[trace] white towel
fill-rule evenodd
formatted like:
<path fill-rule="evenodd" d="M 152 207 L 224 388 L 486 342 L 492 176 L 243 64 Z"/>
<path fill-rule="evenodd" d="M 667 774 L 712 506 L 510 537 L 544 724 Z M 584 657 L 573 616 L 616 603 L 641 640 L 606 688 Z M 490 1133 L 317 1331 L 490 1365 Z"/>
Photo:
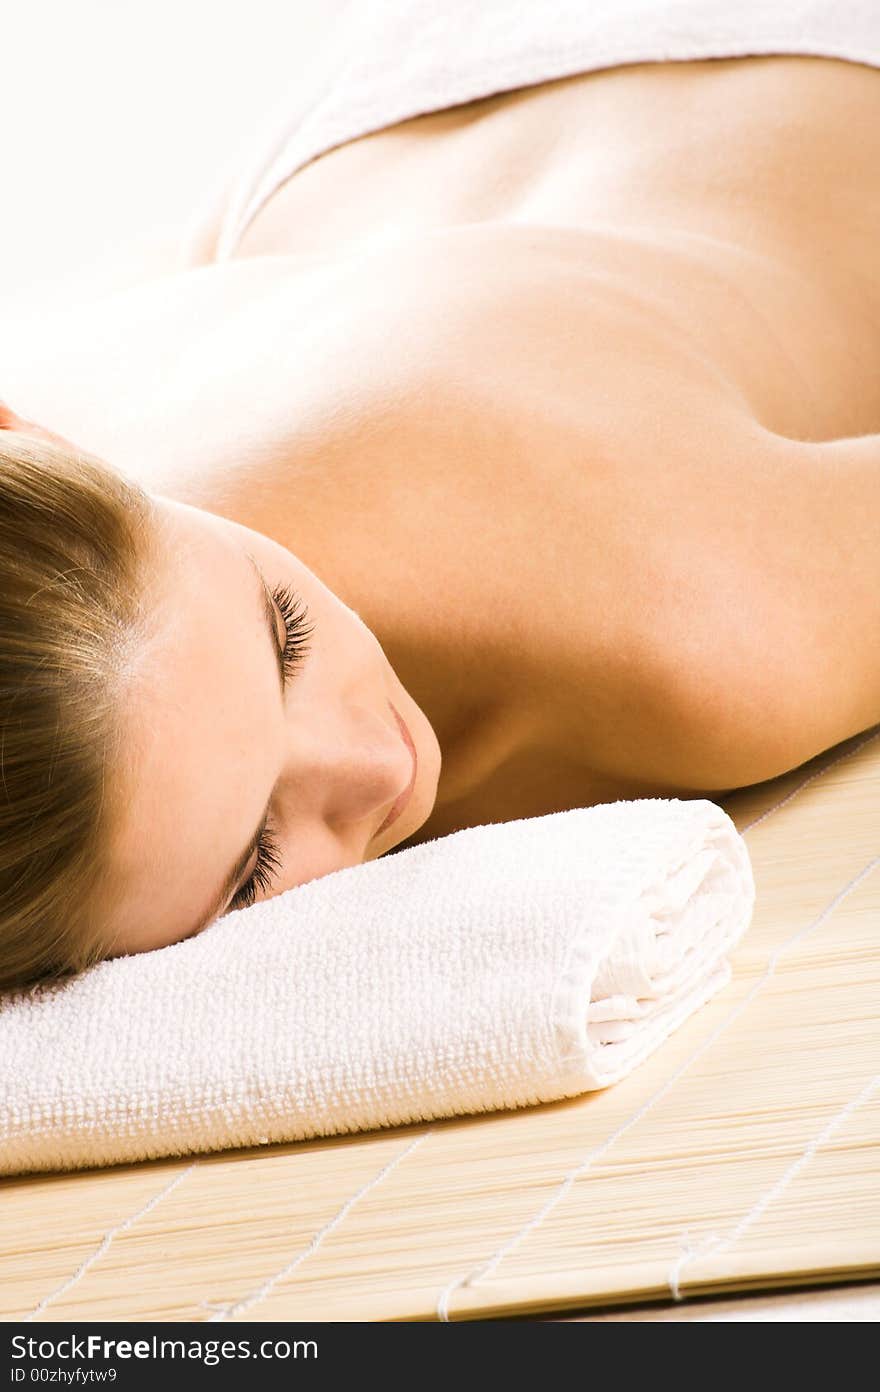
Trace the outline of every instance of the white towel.
<path fill-rule="evenodd" d="M 410 118 L 499 93 L 591 71 L 636 63 L 684 61 L 780 54 L 835 58 L 880 67 L 880 5 L 877 0 L 656 0 L 424 0 L 352 0 L 334 23 L 336 45 L 320 98 L 304 116 L 298 111 L 293 123 L 282 107 L 267 151 L 264 140 L 237 180 L 216 245 L 216 260 L 229 259 L 250 222 L 272 194 L 301 167 L 332 148 Z"/>
<path fill-rule="evenodd" d="M 312 1137 L 444 1116 L 525 1106 L 606 1086 L 622 1078 L 730 978 L 726 955 L 750 923 L 756 890 L 746 845 L 727 814 L 712 801 L 647 798 L 474 827 L 326 876 L 221 919 L 196 937 L 149 952 L 105 961 L 66 983 L 9 994 L 0 1006 L 0 1174 L 66 1169 Z"/>

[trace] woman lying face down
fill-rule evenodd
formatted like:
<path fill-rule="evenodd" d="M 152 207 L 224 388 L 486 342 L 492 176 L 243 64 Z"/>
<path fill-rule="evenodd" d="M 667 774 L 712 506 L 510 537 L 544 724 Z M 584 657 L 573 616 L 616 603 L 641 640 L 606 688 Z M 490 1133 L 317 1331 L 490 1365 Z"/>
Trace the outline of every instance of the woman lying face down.
<path fill-rule="evenodd" d="M 179 940 L 225 912 L 436 835 L 623 798 L 718 795 L 778 776 L 880 719 L 877 351 L 880 302 L 875 245 L 878 151 L 868 140 L 855 182 L 850 169 L 852 117 L 877 101 L 876 75 L 859 65 L 772 59 L 642 66 L 538 92 L 470 105 L 430 126 L 363 145 L 359 183 L 349 162 L 292 208 L 282 200 L 272 236 L 226 261 L 202 263 L 30 326 L 0 357 L 1 379 L 66 439 L 0 412 L 0 989 Z M 324 237 L 338 201 L 352 254 L 328 255 Z M 406 202 L 409 234 L 384 240 L 385 217 Z M 351 218 L 352 188 L 373 198 L 374 221 Z M 308 211 L 317 243 L 304 242 L 300 211 Z M 591 141 L 544 138 L 589 129 Z M 485 203 L 487 166 L 500 200 Z"/>
<path fill-rule="evenodd" d="M 0 986 L 5 989 L 82 969 L 94 960 L 159 948 L 194 934 L 224 914 L 343 868 L 378 858 L 416 830 L 432 811 L 441 753 L 432 726 L 398 680 L 374 634 L 289 550 L 260 533 L 189 505 L 141 490 L 73 446 L 7 411 L 1 442 L 4 460 L 2 646 L 5 675 L 2 918 Z"/>

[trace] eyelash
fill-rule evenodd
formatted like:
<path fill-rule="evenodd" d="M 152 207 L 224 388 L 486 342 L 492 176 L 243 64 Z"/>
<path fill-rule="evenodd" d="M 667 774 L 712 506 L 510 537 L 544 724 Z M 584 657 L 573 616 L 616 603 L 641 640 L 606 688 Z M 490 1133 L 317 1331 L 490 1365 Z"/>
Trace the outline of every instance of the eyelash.
<path fill-rule="evenodd" d="M 308 610 L 303 601 L 296 597 L 288 585 L 278 585 L 271 594 L 282 615 L 285 624 L 286 636 L 283 654 L 283 663 L 285 682 L 289 681 L 309 651 L 310 646 L 307 640 L 314 630 L 314 624 L 308 622 Z"/>
<path fill-rule="evenodd" d="M 282 659 L 285 683 L 289 682 L 311 649 L 308 640 L 314 629 L 314 624 L 308 622 L 308 610 L 303 601 L 296 597 L 288 585 L 278 585 L 271 594 L 284 620 L 286 635 Z M 256 864 L 251 875 L 231 901 L 230 910 L 236 910 L 253 905 L 257 889 L 268 890 L 280 866 L 279 848 L 268 823 L 258 843 Z"/>
<path fill-rule="evenodd" d="M 255 867 L 249 879 L 236 894 L 230 904 L 230 911 L 248 907 L 253 904 L 258 889 L 267 890 L 271 887 L 275 875 L 280 867 L 280 860 L 277 843 L 267 823 L 259 842 Z"/>

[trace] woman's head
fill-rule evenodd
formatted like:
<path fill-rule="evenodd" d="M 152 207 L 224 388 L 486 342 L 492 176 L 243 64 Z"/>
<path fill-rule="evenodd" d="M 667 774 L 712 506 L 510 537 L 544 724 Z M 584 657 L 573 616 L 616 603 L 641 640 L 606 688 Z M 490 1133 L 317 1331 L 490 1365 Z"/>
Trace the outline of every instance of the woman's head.
<path fill-rule="evenodd" d="M 0 990 L 69 974 L 105 957 L 148 950 L 181 940 L 225 912 L 385 853 L 418 829 L 433 807 L 440 767 L 440 749 L 428 720 L 401 686 L 374 635 L 306 566 L 270 538 L 211 513 L 145 491 L 104 464 L 6 412 L 0 439 Z M 385 816 L 409 783 L 415 762 L 415 783 L 401 815 L 383 831 Z M 238 864 L 269 814 L 255 883 L 256 850 Z M 407 727 L 418 755 L 414 762 L 397 716 Z"/>
<path fill-rule="evenodd" d="M 377 858 L 420 827 L 433 807 L 441 757 L 431 725 L 397 680 L 377 639 L 358 617 L 289 551 L 261 533 L 197 508 L 154 494 L 157 548 L 151 578 L 152 629 L 132 667 L 122 715 L 124 736 L 113 774 L 123 805 L 111 843 L 112 920 L 118 927 L 112 955 L 157 947 L 192 934 L 218 916 L 337 870 Z M 250 848 L 266 818 L 272 855 L 252 891 L 247 889 L 258 855 Z M 379 829 L 395 801 L 410 783 L 415 761 L 417 777 L 405 809 L 387 830 Z M 414 762 L 395 715 L 397 710 L 411 733 L 417 756 Z"/>

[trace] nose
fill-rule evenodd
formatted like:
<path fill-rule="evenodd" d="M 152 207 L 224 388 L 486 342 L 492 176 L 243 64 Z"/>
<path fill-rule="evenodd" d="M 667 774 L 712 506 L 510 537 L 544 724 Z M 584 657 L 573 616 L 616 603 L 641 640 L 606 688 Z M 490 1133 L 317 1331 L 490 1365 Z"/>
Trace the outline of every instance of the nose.
<path fill-rule="evenodd" d="M 403 738 L 392 708 L 386 703 L 350 704 L 310 713 L 304 729 L 296 729 L 290 737 L 290 754 L 276 792 L 282 804 L 285 821 L 294 828 L 298 822 L 320 820 L 337 835 L 367 831 L 371 837 L 399 795 L 409 786 L 413 770 L 413 757 Z"/>

